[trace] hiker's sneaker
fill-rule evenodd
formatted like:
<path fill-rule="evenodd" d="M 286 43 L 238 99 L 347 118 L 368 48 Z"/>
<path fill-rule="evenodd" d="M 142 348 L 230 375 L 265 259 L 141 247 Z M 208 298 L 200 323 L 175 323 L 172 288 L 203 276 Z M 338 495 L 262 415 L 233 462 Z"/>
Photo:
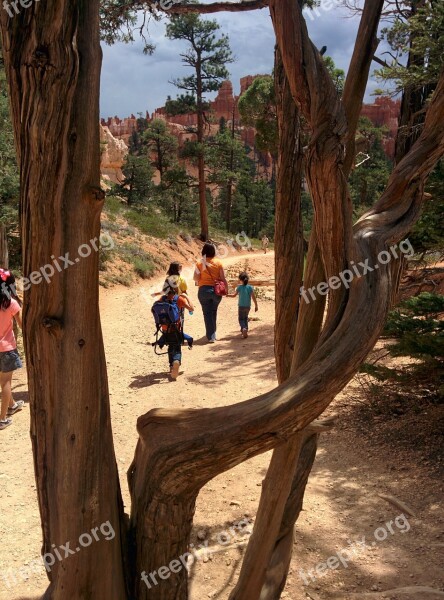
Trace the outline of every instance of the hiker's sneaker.
<path fill-rule="evenodd" d="M 242 328 L 242 336 L 244 339 L 248 337 L 248 331 L 245 327 L 243 330 Z"/>
<path fill-rule="evenodd" d="M 8 418 L 4 419 L 6 420 L 0 420 L 0 430 L 2 430 L 6 428 L 12 424 L 12 419 Z"/>
<path fill-rule="evenodd" d="M 180 362 L 178 361 L 174 361 L 172 366 L 171 369 L 171 378 L 174 380 L 172 381 L 176 381 L 179 374 L 180 364 Z"/>
<path fill-rule="evenodd" d="M 8 409 L 7 413 L 9 417 L 10 416 L 23 409 L 25 403 L 23 402 L 25 401 L 19 400 L 21 401 L 16 401 L 14 405 Z"/>

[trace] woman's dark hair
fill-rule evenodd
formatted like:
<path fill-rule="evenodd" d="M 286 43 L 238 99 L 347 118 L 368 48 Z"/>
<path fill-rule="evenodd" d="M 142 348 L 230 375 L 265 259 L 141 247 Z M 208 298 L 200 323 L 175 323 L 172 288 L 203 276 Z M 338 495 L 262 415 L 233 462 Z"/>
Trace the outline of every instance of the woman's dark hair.
<path fill-rule="evenodd" d="M 6 310 L 10 305 L 13 298 L 15 299 L 17 296 L 15 284 L 15 278 L 13 274 L 8 270 L 0 269 L 0 309 Z"/>
<path fill-rule="evenodd" d="M 245 272 L 241 272 L 239 275 L 239 280 L 243 282 L 243 285 L 248 285 L 249 281 L 249 277 L 247 273 Z"/>
<path fill-rule="evenodd" d="M 204 256 L 208 258 L 214 258 L 216 254 L 216 248 L 213 244 L 207 243 L 205 243 L 202 250 L 202 256 Z"/>
<path fill-rule="evenodd" d="M 175 261 L 171 263 L 167 272 L 168 277 L 169 276 L 176 275 L 180 275 L 180 270 L 181 264 L 177 261 Z"/>

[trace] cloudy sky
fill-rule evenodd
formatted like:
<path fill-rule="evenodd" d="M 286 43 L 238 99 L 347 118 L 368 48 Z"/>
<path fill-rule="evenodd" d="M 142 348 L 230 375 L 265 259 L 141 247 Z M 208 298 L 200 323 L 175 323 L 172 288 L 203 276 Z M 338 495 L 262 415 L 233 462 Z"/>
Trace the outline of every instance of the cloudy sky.
<path fill-rule="evenodd" d="M 104 55 L 103 60 L 101 102 L 101 117 L 117 115 L 123 117 L 148 110 L 151 114 L 155 108 L 163 106 L 167 95 L 176 96 L 177 90 L 169 81 L 192 71 L 182 65 L 179 54 L 186 46 L 185 42 L 169 40 L 165 38 L 165 21 L 150 24 L 150 39 L 157 46 L 153 56 L 145 56 L 142 51 L 143 44 L 139 42 L 130 45 L 118 44 L 111 46 L 103 46 Z M 245 75 L 271 73 L 273 65 L 274 43 L 274 34 L 268 9 L 243 13 L 221 13 L 204 17 L 218 20 L 221 26 L 221 30 L 229 35 L 231 48 L 236 58 L 235 63 L 228 65 L 235 93 L 239 93 L 239 79 Z M 338 67 L 347 70 L 355 41 L 359 20 L 338 7 L 340 0 L 334 0 L 328 4 L 324 1 L 316 13 L 306 17 L 312 39 L 319 49 L 324 45 L 328 46 L 327 54 L 331 56 Z M 371 91 L 380 85 L 370 80 L 366 98 L 371 101 L 370 96 Z M 326 10 L 321 6 L 333 5 L 334 9 Z"/>

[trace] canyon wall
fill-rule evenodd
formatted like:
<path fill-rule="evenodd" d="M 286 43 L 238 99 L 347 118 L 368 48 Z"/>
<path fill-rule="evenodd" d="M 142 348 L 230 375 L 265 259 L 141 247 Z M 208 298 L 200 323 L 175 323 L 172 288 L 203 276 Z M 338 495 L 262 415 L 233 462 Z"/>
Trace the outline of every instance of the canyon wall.
<path fill-rule="evenodd" d="M 101 140 L 104 144 L 105 150 L 102 156 L 102 173 L 110 177 L 111 181 L 118 181 L 121 176 L 121 168 L 128 149 L 129 138 L 137 128 L 137 118 L 132 115 L 122 119 L 116 116 L 101 120 Z M 255 143 L 255 129 L 242 126 L 238 109 L 239 96 L 234 95 L 232 81 L 224 81 L 215 99 L 210 102 L 210 110 L 208 114 L 207 134 L 215 134 L 218 130 L 221 119 L 225 120 L 229 127 L 233 120 L 243 142 L 254 150 Z M 371 120 L 374 125 L 388 128 L 383 138 L 383 147 L 388 157 L 393 159 L 395 150 L 395 142 L 398 125 L 398 118 L 400 110 L 400 101 L 393 101 L 390 97 L 376 97 L 374 104 L 364 104 L 361 114 Z M 179 147 L 183 147 L 185 141 L 195 139 L 195 129 L 197 125 L 197 115 L 193 113 L 173 116 L 167 114 L 164 107 L 159 107 L 152 114 L 146 113 L 146 120 L 159 119 L 165 120 L 169 124 L 170 130 L 178 139 Z M 273 166 L 273 159 L 269 156 L 259 156 L 264 171 L 263 176 L 267 178 L 271 177 Z M 240 79 L 240 96 L 244 93 L 258 75 L 249 75 Z"/>

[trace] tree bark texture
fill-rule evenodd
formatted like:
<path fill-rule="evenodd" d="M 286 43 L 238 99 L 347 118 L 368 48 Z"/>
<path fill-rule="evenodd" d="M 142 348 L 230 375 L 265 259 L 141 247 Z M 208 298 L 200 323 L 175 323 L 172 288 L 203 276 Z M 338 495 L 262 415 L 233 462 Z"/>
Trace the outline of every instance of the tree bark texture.
<path fill-rule="evenodd" d="M 286 380 L 290 373 L 294 343 L 299 302 L 299 291 L 302 284 L 304 261 L 304 244 L 301 207 L 301 199 L 303 168 L 303 151 L 301 145 L 301 126 L 299 112 L 291 94 L 289 84 L 285 74 L 280 51 L 275 49 L 275 86 L 279 136 L 279 146 L 276 193 L 275 256 L 276 302 L 275 313 L 275 352 L 277 376 L 280 383 Z"/>
<path fill-rule="evenodd" d="M 99 94 L 101 55 L 99 40 L 98 0 L 46 0 L 23 10 L 11 20 L 3 9 L 0 16 L 5 61 L 10 88 L 12 111 L 19 156 L 21 187 L 20 205 L 25 277 L 51 264 L 54 272 L 48 283 L 44 280 L 33 284 L 24 296 L 24 336 L 28 372 L 32 439 L 39 505 L 43 527 L 43 553 L 52 553 L 54 546 L 69 544 L 74 554 L 55 561 L 49 573 L 50 584 L 44 599 L 77 600 L 102 598 L 121 600 L 126 597 L 122 553 L 125 533 L 122 529 L 122 506 L 111 429 L 107 379 L 98 306 L 98 252 L 93 250 L 88 257 L 80 258 L 79 248 L 100 235 L 100 216 L 104 195 L 100 189 Z M 88 540 L 79 537 L 108 521 L 115 532 L 115 539 L 95 541 L 87 547 L 81 547 Z M 74 263 L 68 266 L 57 257 L 68 257 Z M 61 272 L 54 266 L 54 258 L 58 260 Z"/>
<path fill-rule="evenodd" d="M 292 530 L 300 511 L 299 505 L 293 501 L 298 497 L 302 503 L 306 480 L 300 478 L 300 473 L 305 471 L 306 462 L 299 451 L 306 438 L 306 432 L 301 431 L 291 441 L 275 450 L 265 482 L 275 491 L 268 500 L 268 510 L 274 510 L 275 516 L 279 511 L 279 501 L 284 490 L 290 491 L 286 504 L 282 506 L 280 531 L 276 538 L 269 519 L 265 517 L 267 510 L 259 514 L 254 529 L 260 531 L 270 551 L 272 540 L 276 539 L 272 556 L 267 571 L 258 569 L 253 537 L 247 549 L 240 580 L 236 590 L 249 590 L 250 598 L 272 599 L 279 598 L 285 584 L 293 548 L 292 541 L 293 537 Z M 374 51 L 369 52 L 368 45 L 375 46 L 376 33 L 383 1 L 376 5 L 366 6 L 358 35 L 363 44 L 356 47 L 352 60 L 345 101 L 349 123 L 348 135 L 354 140 L 355 133 L 371 62 L 371 57 Z M 292 318 L 293 328 L 294 352 L 289 354 L 290 360 L 289 368 L 283 374 L 286 379 L 292 370 L 293 374 L 303 364 L 315 347 L 321 330 L 325 304 L 323 297 L 319 296 L 308 305 L 301 300 L 299 320 L 285 305 L 280 306 L 277 299 L 277 315 L 284 321 Z M 315 224 L 312 234 L 304 288 L 309 289 L 323 281 L 324 272 L 319 251 Z M 316 454 L 318 435 L 310 437 L 310 460 L 312 465 Z M 297 282 L 299 271 L 289 258 L 286 262 L 285 270 L 289 273 L 295 272 Z M 286 464 L 290 456 L 296 456 L 295 468 L 286 470 Z M 348 170 L 354 159 L 354 143 L 349 146 L 350 164 Z M 299 224 L 295 216 L 295 221 L 289 223 L 289 227 Z M 276 350 L 276 359 L 279 366 L 279 352 Z M 283 219 L 287 217 L 290 212 L 281 214 Z M 282 274 L 276 277 L 277 283 L 282 278 Z M 297 327 L 298 332 L 294 341 L 294 332 Z M 290 93 L 290 103 L 295 104 Z M 279 221 L 278 205 L 276 220 Z M 248 565 L 253 565 L 248 574 Z M 354 85 L 349 84 L 353 79 Z"/>

